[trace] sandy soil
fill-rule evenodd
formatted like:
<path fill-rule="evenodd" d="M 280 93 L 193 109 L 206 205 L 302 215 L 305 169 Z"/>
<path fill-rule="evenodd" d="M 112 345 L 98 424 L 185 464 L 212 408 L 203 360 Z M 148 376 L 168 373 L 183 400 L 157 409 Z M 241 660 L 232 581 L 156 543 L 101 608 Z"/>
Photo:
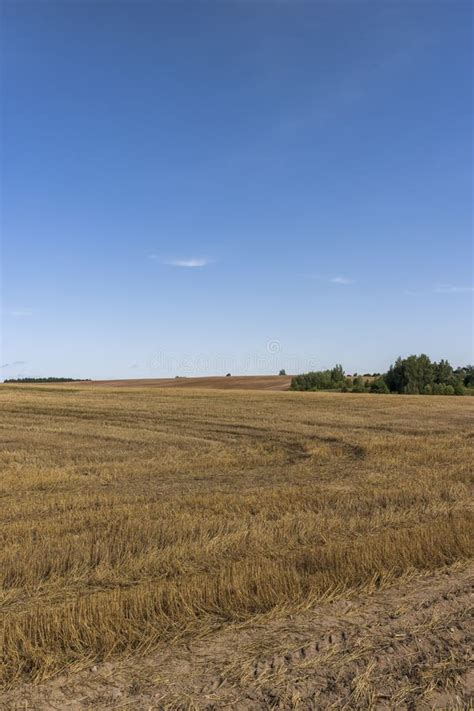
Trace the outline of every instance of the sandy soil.
<path fill-rule="evenodd" d="M 241 711 L 268 709 L 406 709 L 473 709 L 474 677 L 473 657 L 474 641 L 473 609 L 474 595 L 474 569 L 472 565 L 442 571 L 363 596 L 353 596 L 319 605 L 316 609 L 288 618 L 260 618 L 239 628 L 234 627 L 188 644 L 176 644 L 145 658 L 131 658 L 120 663 L 105 663 L 74 674 L 56 677 L 36 686 L 24 685 L 8 690 L 0 704 L 1 710 L 100 709 L 234 709 Z"/>

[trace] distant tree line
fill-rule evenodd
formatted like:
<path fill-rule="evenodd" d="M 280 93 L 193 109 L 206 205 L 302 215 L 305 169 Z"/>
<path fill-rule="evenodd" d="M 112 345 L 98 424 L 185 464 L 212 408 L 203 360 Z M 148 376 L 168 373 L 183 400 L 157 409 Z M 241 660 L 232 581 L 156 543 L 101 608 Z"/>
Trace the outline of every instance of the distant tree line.
<path fill-rule="evenodd" d="M 474 366 L 467 366 L 454 369 L 448 361 L 444 359 L 433 363 L 427 355 L 423 354 L 419 356 L 412 355 L 404 359 L 398 358 L 383 377 L 390 391 L 408 394 L 432 394 L 463 395 L 465 388 L 474 388 Z"/>
<path fill-rule="evenodd" d="M 294 376 L 291 383 L 291 389 L 299 391 L 338 390 L 344 392 L 389 394 L 387 393 L 438 395 L 455 395 L 474 394 L 474 366 L 470 365 L 454 369 L 448 361 L 443 359 L 438 362 L 432 362 L 426 354 L 412 355 L 403 359 L 400 356 L 385 374 L 366 375 L 362 377 L 355 374 L 351 377 L 346 375 L 341 365 L 337 365 L 330 370 L 316 371 Z"/>
<path fill-rule="evenodd" d="M 344 371 L 341 365 L 337 365 L 330 370 L 318 371 L 314 371 L 299 375 L 293 377 L 291 383 L 291 390 L 307 391 L 326 390 L 340 389 L 346 384 L 346 379 Z"/>
<path fill-rule="evenodd" d="M 71 382 L 84 382 L 92 380 L 90 379 L 78 378 L 56 377 L 24 377 L 20 378 L 14 378 L 6 379 L 2 382 L 7 383 L 48 383 Z"/>

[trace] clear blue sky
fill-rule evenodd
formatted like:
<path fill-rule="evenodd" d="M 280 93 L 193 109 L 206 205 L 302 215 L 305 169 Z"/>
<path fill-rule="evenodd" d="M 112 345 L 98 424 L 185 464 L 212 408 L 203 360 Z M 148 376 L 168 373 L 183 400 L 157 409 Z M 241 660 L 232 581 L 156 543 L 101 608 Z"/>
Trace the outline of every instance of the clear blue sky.
<path fill-rule="evenodd" d="M 472 361 L 472 4 L 468 2 L 120 2 L 20 1 L 2 2 L 2 376 L 57 375 L 80 377 L 131 377 L 185 374 L 294 371 L 342 362 L 348 372 L 383 370 L 399 354 L 425 352 L 436 359 L 446 356 L 456 365 Z"/>

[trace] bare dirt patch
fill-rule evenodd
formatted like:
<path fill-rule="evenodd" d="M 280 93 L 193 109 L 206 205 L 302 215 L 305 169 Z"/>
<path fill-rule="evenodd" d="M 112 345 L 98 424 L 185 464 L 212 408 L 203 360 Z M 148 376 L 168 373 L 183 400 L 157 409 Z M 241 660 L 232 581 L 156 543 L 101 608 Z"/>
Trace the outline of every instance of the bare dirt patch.
<path fill-rule="evenodd" d="M 324 603 L 305 613 L 276 620 L 261 616 L 242 626 L 234 626 L 188 644 L 175 644 L 146 657 L 129 659 L 120 663 L 103 663 L 76 674 L 63 675 L 37 686 L 23 685 L 7 693 L 0 708 L 42 711 L 53 709 L 208 709 L 235 709 L 241 711 L 260 709 L 406 709 L 468 709 L 474 690 L 473 647 L 474 566 L 457 566 L 367 595 L 355 595 Z"/>

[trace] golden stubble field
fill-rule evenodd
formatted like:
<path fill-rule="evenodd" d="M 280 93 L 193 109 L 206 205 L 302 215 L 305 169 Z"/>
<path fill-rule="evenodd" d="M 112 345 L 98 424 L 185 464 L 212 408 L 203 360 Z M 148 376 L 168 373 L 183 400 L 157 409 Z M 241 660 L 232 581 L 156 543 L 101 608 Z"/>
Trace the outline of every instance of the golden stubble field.
<path fill-rule="evenodd" d="M 120 660 L 131 654 L 144 656 L 179 640 L 191 641 L 260 619 L 277 622 L 341 600 L 364 596 L 440 570 L 465 572 L 473 553 L 472 478 L 472 398 L 174 389 L 43 385 L 0 387 L 1 429 L 1 570 L 2 681 L 7 689 L 67 672 L 77 672 L 104 660 Z M 465 672 L 462 659 L 456 660 L 459 675 Z M 447 682 L 455 679 L 451 667 Z"/>

